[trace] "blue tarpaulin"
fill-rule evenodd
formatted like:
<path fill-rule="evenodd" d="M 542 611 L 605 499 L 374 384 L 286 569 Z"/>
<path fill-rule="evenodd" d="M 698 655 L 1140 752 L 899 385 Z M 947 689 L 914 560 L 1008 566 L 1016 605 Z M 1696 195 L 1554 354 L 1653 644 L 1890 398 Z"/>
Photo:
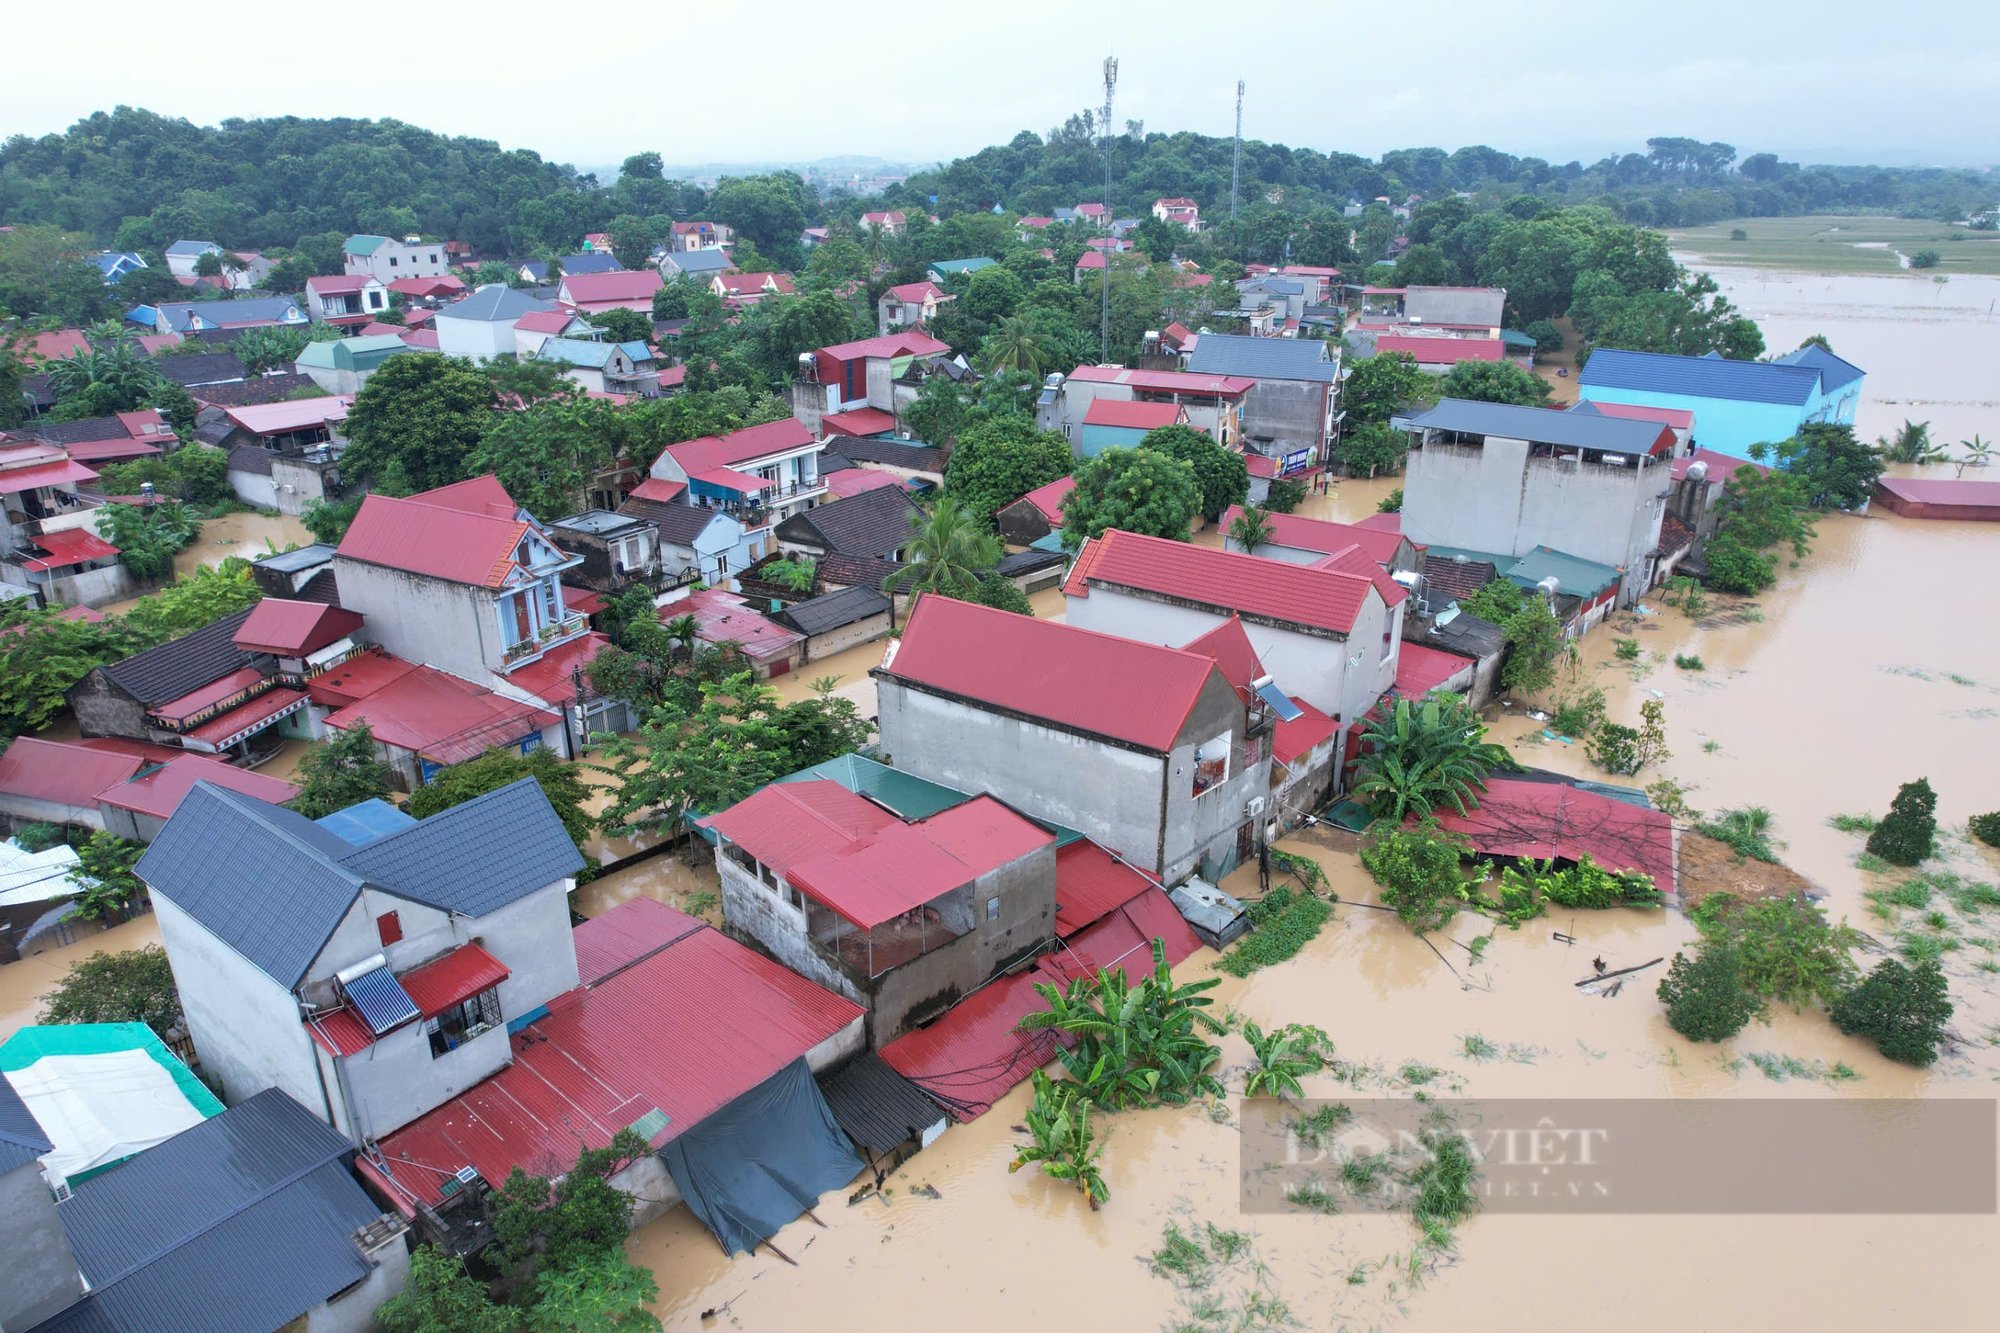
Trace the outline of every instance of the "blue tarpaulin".
<path fill-rule="evenodd" d="M 730 1253 L 747 1252 L 799 1216 L 827 1191 L 846 1186 L 863 1166 L 836 1120 L 802 1057 L 662 1147 L 659 1152 L 687 1205 Z"/>

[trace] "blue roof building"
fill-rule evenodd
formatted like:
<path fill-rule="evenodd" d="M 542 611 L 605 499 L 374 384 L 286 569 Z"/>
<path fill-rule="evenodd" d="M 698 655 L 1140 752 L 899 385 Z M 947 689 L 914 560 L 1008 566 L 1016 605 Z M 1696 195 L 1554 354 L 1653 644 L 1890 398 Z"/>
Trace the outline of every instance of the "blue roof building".
<path fill-rule="evenodd" d="M 107 285 L 116 285 L 126 273 L 149 267 L 137 253 L 109 250 L 92 255 L 88 261 L 97 267 Z"/>
<path fill-rule="evenodd" d="M 1852 424 L 1865 377 L 1864 371 L 1813 344 L 1769 362 L 1729 360 L 1716 355 L 1689 357 L 1603 348 L 1592 353 L 1578 380 L 1581 401 L 1679 409 L 1694 412 L 1693 441 L 1697 446 L 1740 456 L 1756 443 L 1775 443 L 1793 437 L 1802 425 L 1817 422 Z"/>

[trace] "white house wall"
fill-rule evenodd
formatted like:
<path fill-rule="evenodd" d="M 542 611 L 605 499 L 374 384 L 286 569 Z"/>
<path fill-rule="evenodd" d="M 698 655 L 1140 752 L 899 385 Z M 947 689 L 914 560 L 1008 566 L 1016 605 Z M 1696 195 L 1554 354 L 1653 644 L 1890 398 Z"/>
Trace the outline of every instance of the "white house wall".
<path fill-rule="evenodd" d="M 503 652 L 490 591 L 336 557 L 335 564 L 343 606 L 367 616 L 370 637 L 390 653 L 405 660 L 430 665 L 475 682 L 487 680 L 491 664 L 500 662 Z"/>

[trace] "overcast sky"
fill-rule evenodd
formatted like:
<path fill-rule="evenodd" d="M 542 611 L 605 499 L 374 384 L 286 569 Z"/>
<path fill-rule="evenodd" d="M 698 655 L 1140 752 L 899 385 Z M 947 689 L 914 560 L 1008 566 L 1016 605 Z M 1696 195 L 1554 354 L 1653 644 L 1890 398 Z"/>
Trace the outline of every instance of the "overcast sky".
<path fill-rule="evenodd" d="M 1575 0 L 1542 9 L 1480 0 L 1335 5 L 1327 0 L 1156 0 L 1138 5 L 842 5 L 794 0 L 673 6 L 428 5 L 183 8 L 99 0 L 86 23 L 64 5 L 10 6 L 7 77 L 0 81 L 0 132 L 42 134 L 122 102 L 202 122 L 271 115 L 390 117 L 594 167 L 649 148 L 678 163 L 809 159 L 852 152 L 925 165 L 1052 125 L 1101 98 L 1102 56 L 1120 57 L 1116 119 L 1142 119 L 1148 129 L 1230 133 L 1235 80 L 1246 79 L 1245 136 L 1373 156 L 1393 147 L 1480 144 L 1560 162 L 1641 147 L 1650 134 L 1690 135 L 1809 161 L 1976 164 L 2000 162 L 2000 5 L 1984 0 L 1900 10 L 1848 0 Z"/>

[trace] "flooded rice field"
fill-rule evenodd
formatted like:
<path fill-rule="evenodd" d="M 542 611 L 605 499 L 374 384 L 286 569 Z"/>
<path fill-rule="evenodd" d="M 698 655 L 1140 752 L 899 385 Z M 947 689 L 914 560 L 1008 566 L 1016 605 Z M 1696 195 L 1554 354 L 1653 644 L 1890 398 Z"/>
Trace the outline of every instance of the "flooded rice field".
<path fill-rule="evenodd" d="M 1964 1328 L 1991 1321 L 2000 1218 L 1481 1215 L 1459 1229 L 1456 1253 L 1413 1278 L 1401 1268 L 1416 1236 L 1406 1216 L 1245 1215 L 1239 1193 L 1241 1102 L 1104 1116 L 1109 1203 L 1093 1214 L 1074 1190 L 1026 1171 L 1007 1174 L 1027 1099 L 1024 1087 L 902 1166 L 886 1194 L 851 1206 L 835 1194 L 773 1239 L 798 1267 L 764 1253 L 729 1260 L 684 1209 L 634 1234 L 629 1252 L 657 1273 L 666 1328 L 870 1330 L 1016 1328 L 1060 1310 L 1064 1322 L 1119 1330 L 1192 1327 L 1191 1297 L 1148 1269 L 1166 1222 L 1210 1223 L 1251 1234 L 1254 1256 L 1208 1292 L 1238 1312 L 1255 1296 L 1283 1302 L 1302 1329 L 1567 1327 L 1869 1329 L 1929 1322 Z M 2000 883 L 2000 855 L 1966 840 L 1965 820 L 2000 800 L 2000 595 L 1951 571 L 1984 569 L 2000 551 L 1993 525 L 1910 521 L 1879 514 L 1824 518 L 1812 554 L 1754 602 L 1717 597 L 1699 620 L 1657 603 L 1589 637 L 1575 675 L 1604 688 L 1612 717 L 1635 725 L 1641 701 L 1663 700 L 1672 757 L 1640 781 L 1672 776 L 1703 811 L 1755 803 L 1771 810 L 1784 859 L 1824 894 L 1829 913 L 1886 939 L 1890 929 L 1868 914 L 1858 837 L 1827 826 L 1832 814 L 1882 811 L 1900 782 L 1927 775 L 1940 794 L 1943 866 Z M 1719 1047 L 1690 1044 L 1666 1026 L 1650 978 L 1607 1000 L 1580 996 L 1573 987 L 1599 955 L 1616 967 L 1671 954 L 1694 934 L 1679 912 L 1616 911 L 1533 921 L 1512 932 L 1466 915 L 1447 933 L 1461 944 L 1495 933 L 1479 963 L 1441 939 L 1452 967 L 1373 903 L 1373 882 L 1328 836 L 1312 829 L 1281 844 L 1322 862 L 1344 904 L 1299 957 L 1241 980 L 1224 976 L 1216 1003 L 1266 1027 L 1300 1021 L 1329 1031 L 1342 1058 L 1394 1070 L 1412 1059 L 1440 1067 L 1449 1096 L 1596 1098 L 1992 1098 L 2000 1078 L 2000 989 L 1992 972 L 2000 911 L 1952 924 L 1962 947 L 1943 955 L 1963 1045 L 1926 1072 L 1891 1063 L 1815 1014 L 1780 1010 Z M 1937 439 L 2000 433 L 1994 395 L 2000 333 L 1973 281 L 1828 277 L 1716 273 L 1779 349 L 1819 331 L 1871 372 L 1859 424 L 1870 438 L 1910 416 L 1933 419 Z M 1502 711 L 1492 729 L 1526 764 L 1596 777 L 1586 756 L 1517 711 Z M 1367 516 L 1394 483 L 1345 481 L 1307 511 L 1350 522 Z M 1750 1057 L 1766 1054 L 1857 1077 L 1768 1077 Z M 1223 1042 L 1231 1092 L 1240 1091 L 1248 1047 L 1234 1033 Z M 1217 975 L 1205 950 L 1176 969 L 1186 979 Z M 1306 1083 L 1309 1096 L 1354 1095 L 1324 1075 Z M 1466 1057 L 1473 1034 L 1507 1052 L 1497 1060 Z M 1642 644 L 1637 663 L 1614 656 L 1617 636 Z M 1705 671 L 1677 669 L 1675 654 L 1700 655 Z"/>

